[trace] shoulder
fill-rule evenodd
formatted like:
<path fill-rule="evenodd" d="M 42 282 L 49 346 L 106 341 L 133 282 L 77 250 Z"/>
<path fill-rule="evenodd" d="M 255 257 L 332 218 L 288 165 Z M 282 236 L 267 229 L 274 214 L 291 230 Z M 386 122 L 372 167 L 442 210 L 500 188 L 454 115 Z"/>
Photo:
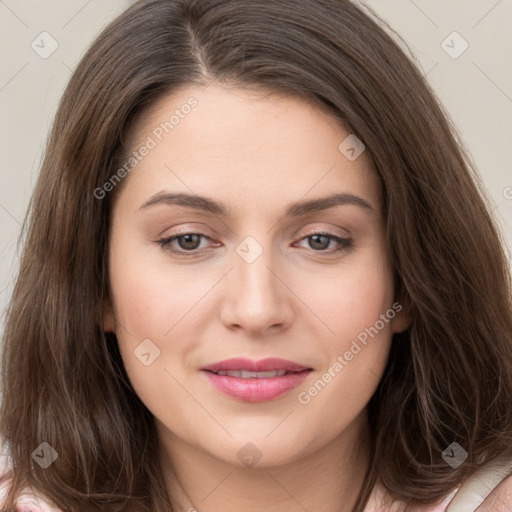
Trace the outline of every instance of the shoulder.
<path fill-rule="evenodd" d="M 469 512 L 510 512 L 512 508 L 512 463 L 511 459 L 496 458 L 477 471 L 461 485 L 448 494 L 443 500 L 434 505 L 414 507 L 414 512 L 458 512 L 462 510 Z M 364 512 L 401 512 L 406 502 L 396 501 L 389 503 L 389 497 L 382 485 L 378 482 L 369 500 Z"/>
<path fill-rule="evenodd" d="M 406 501 L 392 499 L 380 481 L 378 481 L 374 489 L 364 510 L 364 512 L 403 512 L 408 504 Z M 458 489 L 456 488 L 437 503 L 429 505 L 418 505 L 412 508 L 413 512 L 448 512 L 448 506 Z"/>
<path fill-rule="evenodd" d="M 512 475 L 501 482 L 485 499 L 480 507 L 475 512 L 509 512 L 512 508 Z"/>
<path fill-rule="evenodd" d="M 468 479 L 462 486 L 455 496 L 446 512 L 455 512 L 460 509 L 469 510 L 477 512 L 509 512 L 512 508 L 512 461 L 500 458 L 498 458 L 487 464 Z"/>
<path fill-rule="evenodd" d="M 51 504 L 29 488 L 26 488 L 18 497 L 16 505 L 16 512 L 62 512 L 61 509 L 55 508 Z M 2 511 L 9 487 L 9 476 L 8 474 L 12 467 L 11 458 L 9 454 L 9 448 L 7 443 L 3 442 L 0 445 L 0 509 Z"/>

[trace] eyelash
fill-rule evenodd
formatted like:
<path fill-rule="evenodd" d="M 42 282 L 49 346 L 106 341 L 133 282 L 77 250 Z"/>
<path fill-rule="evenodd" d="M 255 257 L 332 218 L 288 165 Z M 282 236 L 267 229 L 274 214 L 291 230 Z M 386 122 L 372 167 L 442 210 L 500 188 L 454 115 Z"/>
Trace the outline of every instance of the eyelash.
<path fill-rule="evenodd" d="M 184 232 L 158 240 L 157 242 L 161 247 L 170 252 L 179 256 L 188 257 L 192 257 L 197 255 L 204 251 L 195 250 L 191 251 L 187 251 L 172 249 L 170 244 L 177 239 L 189 235 L 197 235 L 207 240 L 211 240 L 211 238 L 201 233 L 191 232 Z M 353 244 L 353 240 L 349 238 L 343 238 L 327 232 L 315 232 L 303 237 L 299 241 L 310 238 L 314 236 L 324 236 L 342 245 L 341 247 L 333 251 L 319 250 L 312 250 L 313 252 L 330 254 L 345 251 L 351 248 Z"/>

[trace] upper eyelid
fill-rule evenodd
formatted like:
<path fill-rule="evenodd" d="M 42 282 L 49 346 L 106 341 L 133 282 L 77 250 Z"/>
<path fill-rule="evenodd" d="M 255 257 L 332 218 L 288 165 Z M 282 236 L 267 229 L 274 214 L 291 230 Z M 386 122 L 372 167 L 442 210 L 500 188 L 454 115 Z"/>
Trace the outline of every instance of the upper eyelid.
<path fill-rule="evenodd" d="M 322 233 L 343 238 L 349 238 L 353 236 L 350 230 L 346 228 L 336 227 L 330 222 L 323 222 L 319 220 L 313 220 L 308 224 L 328 224 L 332 226 L 327 228 L 315 226 L 306 228 L 302 228 L 298 231 L 295 230 L 295 236 L 309 236 L 312 234 Z M 179 230 L 174 233 L 160 238 L 171 238 L 171 237 L 189 234 L 198 234 L 210 238 L 214 238 L 219 235 L 213 230 L 202 227 L 195 228 L 192 226 L 184 228 L 176 228 Z"/>
<path fill-rule="evenodd" d="M 317 235 L 321 235 L 329 237 L 335 242 L 340 243 L 338 239 L 352 242 L 352 236 L 347 237 L 340 234 L 333 233 L 328 230 L 323 230 L 319 229 L 311 232 L 306 232 L 302 231 L 297 234 L 297 241 L 300 241 L 306 238 Z M 171 235 L 160 238 L 157 242 L 161 244 L 165 243 L 169 244 L 181 236 L 192 235 L 197 235 L 207 240 L 212 240 L 214 238 L 200 231 L 184 230 L 186 231 L 174 233 Z M 191 251 L 178 250 L 183 252 L 193 254 L 194 252 L 199 251 L 199 249 L 195 249 Z"/>
<path fill-rule="evenodd" d="M 332 230 L 319 228 L 317 229 L 312 229 L 312 231 L 306 230 L 302 230 L 297 233 L 296 237 L 299 237 L 299 239 L 320 234 L 328 236 L 343 238 L 350 238 L 352 235 L 344 236 L 343 234 L 334 232 Z M 201 236 L 208 239 L 213 239 L 216 235 L 210 235 L 200 230 L 186 229 L 188 230 L 179 231 L 171 234 L 167 236 L 160 237 L 160 240 L 168 240 L 183 236 L 192 234 Z"/>

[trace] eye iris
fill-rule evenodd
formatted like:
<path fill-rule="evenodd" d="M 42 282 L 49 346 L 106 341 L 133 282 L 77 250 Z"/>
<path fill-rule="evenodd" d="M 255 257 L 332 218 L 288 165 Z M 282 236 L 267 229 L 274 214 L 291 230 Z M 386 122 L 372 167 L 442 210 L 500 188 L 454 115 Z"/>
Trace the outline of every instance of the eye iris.
<path fill-rule="evenodd" d="M 177 235 L 167 240 L 163 241 L 163 245 L 169 245 L 174 241 L 178 243 L 180 249 L 184 252 L 195 252 L 199 246 L 202 238 L 209 239 L 205 235 L 194 233 L 185 233 L 187 234 Z M 330 235 L 321 233 L 318 233 L 305 237 L 310 243 L 310 247 L 317 251 L 321 252 L 328 248 L 331 241 L 335 239 L 338 243 L 342 243 L 342 240 Z M 349 243 L 345 242 L 345 245 L 350 245 Z"/>
<path fill-rule="evenodd" d="M 185 234 L 187 235 L 182 235 L 178 237 L 177 238 L 179 244 L 182 249 L 194 250 L 199 243 L 200 245 L 200 236 L 196 234 Z M 185 240 L 185 244 L 181 243 L 184 238 Z M 187 244 L 191 243 L 193 247 L 191 247 Z M 191 238 L 194 241 L 190 242 Z"/>
<path fill-rule="evenodd" d="M 320 234 L 316 234 L 309 237 L 308 237 L 310 241 L 314 241 L 311 244 L 311 246 L 316 249 L 324 249 L 328 247 L 330 240 L 328 236 Z M 320 238 L 324 238 L 326 242 L 326 244 L 319 243 L 320 247 L 316 246 L 315 248 L 315 244 L 317 244 L 317 239 Z"/>

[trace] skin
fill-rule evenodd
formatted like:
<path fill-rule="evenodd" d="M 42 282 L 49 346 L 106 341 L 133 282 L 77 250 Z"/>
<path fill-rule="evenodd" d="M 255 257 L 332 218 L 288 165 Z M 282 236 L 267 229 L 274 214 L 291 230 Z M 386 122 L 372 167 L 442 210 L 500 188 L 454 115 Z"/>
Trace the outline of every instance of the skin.
<path fill-rule="evenodd" d="M 512 509 L 512 475 L 503 480 L 500 485 L 495 488 L 478 508 L 476 512 L 506 512 Z"/>
<path fill-rule="evenodd" d="M 387 253 L 379 182 L 367 152 L 350 162 L 337 148 L 350 133 L 320 109 L 295 98 L 212 84 L 205 89 L 192 85 L 169 94 L 143 114 L 130 133 L 130 152 L 140 147 L 155 128 L 194 95 L 199 104 L 146 155 L 123 182 L 114 203 L 109 250 L 109 270 L 113 301 L 105 307 L 104 329 L 116 333 L 123 361 L 134 389 L 155 417 L 166 481 L 177 510 L 219 511 L 255 511 L 352 510 L 370 459 L 366 445 L 366 407 L 384 371 L 393 333 L 405 330 L 408 321 L 398 312 L 308 404 L 298 402 L 298 394 L 309 389 L 350 347 L 359 334 L 373 325 L 395 302 L 392 273 Z M 269 402 L 245 403 L 217 391 L 199 370 L 206 365 L 232 357 L 255 359 L 278 356 L 314 368 L 301 386 Z M 140 209 L 141 205 L 163 190 L 195 194 L 221 201 L 231 210 L 228 217 L 163 203 Z M 324 197 L 336 192 L 353 194 L 367 201 L 372 209 L 348 204 L 296 217 L 284 217 L 285 208 L 293 202 Z M 133 353 L 145 338 L 159 348 L 161 354 L 147 367 Z M 250 264 L 235 250 L 250 235 L 264 251 Z M 251 468 L 236 456 L 250 442 L 262 457 Z M 178 234 L 200 233 L 209 238 L 176 239 L 165 248 L 157 241 Z M 329 238 L 310 239 L 318 231 L 353 240 L 352 246 L 344 246 Z M 171 253 L 170 248 L 196 253 L 192 258 Z"/>

